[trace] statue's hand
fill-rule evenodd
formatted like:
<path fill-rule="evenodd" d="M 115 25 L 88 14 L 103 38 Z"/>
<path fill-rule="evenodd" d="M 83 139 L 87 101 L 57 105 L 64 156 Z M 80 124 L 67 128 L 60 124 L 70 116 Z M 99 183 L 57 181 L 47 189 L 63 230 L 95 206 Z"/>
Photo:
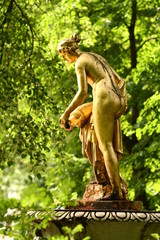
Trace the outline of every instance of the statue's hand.
<path fill-rule="evenodd" d="M 67 123 L 69 117 L 69 113 L 68 115 L 65 111 L 61 116 L 59 120 L 60 124 L 61 127 L 64 128 L 66 123 Z"/>
<path fill-rule="evenodd" d="M 67 131 L 72 131 L 73 129 L 69 124 L 68 122 L 69 114 L 68 115 L 65 111 L 65 113 L 63 113 L 59 120 L 60 123 L 60 127 L 65 129 Z"/>

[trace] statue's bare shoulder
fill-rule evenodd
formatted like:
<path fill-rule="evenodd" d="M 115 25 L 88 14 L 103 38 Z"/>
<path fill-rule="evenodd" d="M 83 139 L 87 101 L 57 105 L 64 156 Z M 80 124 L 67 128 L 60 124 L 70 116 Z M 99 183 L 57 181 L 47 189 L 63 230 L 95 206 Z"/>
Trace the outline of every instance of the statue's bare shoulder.
<path fill-rule="evenodd" d="M 91 56 L 87 53 L 84 52 L 82 53 L 81 54 L 76 62 L 75 67 L 76 69 L 81 68 L 85 68 L 91 64 L 93 64 L 93 60 L 92 56 Z"/>

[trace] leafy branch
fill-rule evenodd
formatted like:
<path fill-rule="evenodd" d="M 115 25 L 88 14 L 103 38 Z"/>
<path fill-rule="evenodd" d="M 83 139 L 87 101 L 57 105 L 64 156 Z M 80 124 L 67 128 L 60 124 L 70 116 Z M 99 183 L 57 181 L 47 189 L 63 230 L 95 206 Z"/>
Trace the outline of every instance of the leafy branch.
<path fill-rule="evenodd" d="M 13 8 L 13 4 L 14 0 L 11 0 L 6 12 L 4 19 L 0 27 L 0 28 L 4 28 L 3 27 L 7 21 L 7 17 L 11 12 Z"/>
<path fill-rule="evenodd" d="M 1 25 L 0 24 L 0 29 L 2 29 L 2 37 L 3 35 L 3 28 L 7 21 L 7 17 L 10 13 L 11 14 L 13 8 L 13 4 L 14 0 L 11 0 L 8 7 L 3 21 Z M 2 63 L 3 55 L 4 45 L 5 43 L 3 37 L 2 40 L 1 49 L 0 64 Z"/>
<path fill-rule="evenodd" d="M 32 25 L 31 25 L 28 17 L 24 12 L 23 10 L 18 3 L 14 0 L 14 2 L 17 7 L 20 11 L 22 15 L 25 19 L 27 23 L 28 27 L 29 26 L 31 34 L 32 37 L 30 38 L 32 39 L 31 44 L 31 51 L 30 51 L 28 59 L 26 61 L 27 63 L 33 53 L 34 45 L 34 32 L 32 28 Z"/>
<path fill-rule="evenodd" d="M 155 40 L 158 41 L 158 38 L 156 37 L 153 37 L 149 38 L 142 42 L 140 46 L 137 48 L 137 53 L 145 44 L 146 43 L 151 40 Z"/>

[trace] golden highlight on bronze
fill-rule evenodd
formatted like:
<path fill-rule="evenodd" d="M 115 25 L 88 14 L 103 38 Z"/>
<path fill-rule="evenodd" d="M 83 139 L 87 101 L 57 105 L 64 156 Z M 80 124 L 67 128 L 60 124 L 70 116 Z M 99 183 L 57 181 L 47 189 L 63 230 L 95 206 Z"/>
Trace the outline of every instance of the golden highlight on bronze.
<path fill-rule="evenodd" d="M 95 53 L 89 52 L 84 52 L 80 50 L 78 45 L 80 41 L 80 37 L 75 33 L 71 38 L 67 38 L 60 42 L 57 49 L 60 55 L 67 61 L 71 63 L 75 62 L 75 68 L 78 84 L 78 90 L 75 96 L 63 114 L 60 119 L 60 126 L 68 131 L 72 131 L 74 127 L 80 127 L 80 138 L 82 142 L 82 151 L 84 156 L 88 158 L 94 169 L 95 177 L 95 182 L 89 184 L 83 198 L 89 200 L 109 200 L 107 199 L 117 200 L 121 199 L 128 200 L 128 190 L 127 185 L 120 175 L 119 170 L 119 161 L 122 157 L 123 153 L 123 146 L 120 122 L 120 116 L 125 113 L 127 106 L 127 100 L 125 82 L 107 62 L 103 57 Z M 88 83 L 93 89 L 93 102 L 82 104 L 87 95 L 88 89 Z M 97 194 L 93 186 L 97 186 L 99 193 Z"/>

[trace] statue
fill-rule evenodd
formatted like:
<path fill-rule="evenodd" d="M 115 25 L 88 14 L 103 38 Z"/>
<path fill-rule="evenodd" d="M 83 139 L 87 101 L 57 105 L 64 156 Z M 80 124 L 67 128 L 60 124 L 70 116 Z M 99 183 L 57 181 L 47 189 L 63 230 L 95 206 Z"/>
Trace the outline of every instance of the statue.
<path fill-rule="evenodd" d="M 75 62 L 75 68 L 78 84 L 78 91 L 70 104 L 60 118 L 60 126 L 68 131 L 72 131 L 75 126 L 81 128 L 80 134 L 80 138 L 82 142 L 82 153 L 87 157 L 94 168 L 95 178 L 95 183 L 102 185 L 103 189 L 103 196 L 100 196 L 100 200 L 128 200 L 127 189 L 127 185 L 120 175 L 119 170 L 119 161 L 122 157 L 123 151 L 123 147 L 120 123 L 120 116 L 125 113 L 127 106 L 127 101 L 125 83 L 123 79 L 119 76 L 103 57 L 97 54 L 89 52 L 82 52 L 78 46 L 80 40 L 79 35 L 75 34 L 69 39 L 65 39 L 58 44 L 58 52 L 64 59 L 70 63 Z M 87 94 L 88 84 L 93 88 L 93 103 L 82 104 Z"/>

